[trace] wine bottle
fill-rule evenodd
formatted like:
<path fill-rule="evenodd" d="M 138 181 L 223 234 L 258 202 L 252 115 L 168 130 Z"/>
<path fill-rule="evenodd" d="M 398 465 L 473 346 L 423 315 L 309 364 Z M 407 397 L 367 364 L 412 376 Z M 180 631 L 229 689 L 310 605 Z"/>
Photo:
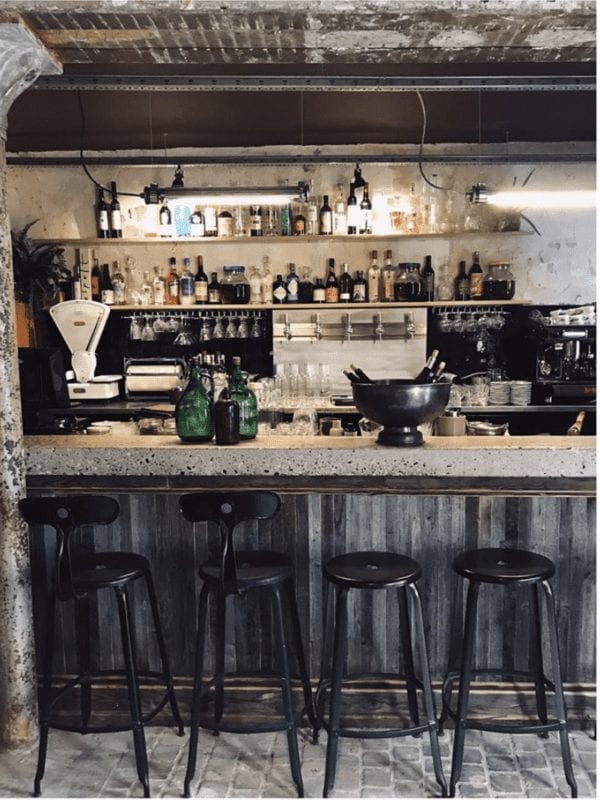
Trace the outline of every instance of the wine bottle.
<path fill-rule="evenodd" d="M 101 285 L 102 275 L 97 258 L 94 258 L 93 265 L 91 272 L 91 291 L 92 301 L 101 302 Z"/>
<path fill-rule="evenodd" d="M 240 413 L 239 404 L 236 400 L 232 399 L 229 388 L 225 387 L 221 392 L 218 399 L 214 404 L 214 414 L 215 440 L 217 445 L 233 445 L 239 443 L 240 439 Z"/>
<path fill-rule="evenodd" d="M 353 181 L 350 185 L 350 193 L 347 202 L 347 234 L 352 235 L 358 233 L 359 219 L 360 218 L 357 200 L 355 193 L 355 185 Z"/>
<path fill-rule="evenodd" d="M 428 302 L 434 300 L 435 294 L 435 273 L 432 267 L 431 261 L 432 259 L 431 255 L 425 255 L 424 264 L 421 274 L 421 299 Z"/>
<path fill-rule="evenodd" d="M 335 259 L 331 258 L 328 261 L 329 270 L 325 285 L 325 303 L 335 303 L 339 302 L 339 285 L 335 273 Z"/>
<path fill-rule="evenodd" d="M 329 204 L 329 200 L 328 195 L 323 195 L 323 204 L 320 209 L 319 214 L 319 235 L 331 235 L 333 232 L 332 210 Z"/>
<path fill-rule="evenodd" d="M 357 383 L 361 382 L 357 375 L 353 372 L 350 370 L 345 369 L 344 368 L 343 373 L 348 379 L 351 383 Z"/>
<path fill-rule="evenodd" d="M 339 279 L 339 302 L 347 303 L 352 301 L 352 278 L 348 270 L 348 263 L 342 264 L 343 271 Z"/>
<path fill-rule="evenodd" d="M 172 256 L 169 260 L 170 271 L 167 277 L 167 286 L 166 305 L 175 305 L 179 304 L 180 298 L 179 296 L 180 292 L 180 282 L 176 266 L 176 258 Z"/>
<path fill-rule="evenodd" d="M 372 379 L 360 368 L 354 364 L 349 365 L 353 371 L 358 378 L 360 382 L 367 383 L 373 383 Z"/>
<path fill-rule="evenodd" d="M 102 265 L 101 280 L 101 302 L 107 305 L 114 305 L 114 293 L 113 286 L 109 271 L 109 265 L 106 263 Z"/>
<path fill-rule="evenodd" d="M 364 276 L 364 272 L 360 269 L 357 273 L 357 276 L 354 280 L 352 286 L 352 301 L 358 303 L 367 302 L 367 281 Z"/>
<path fill-rule="evenodd" d="M 203 256 L 197 256 L 197 272 L 194 279 L 194 291 L 195 301 L 197 304 L 208 303 L 208 279 L 203 267 Z"/>
<path fill-rule="evenodd" d="M 162 204 L 159 210 L 159 216 L 160 234 L 162 238 L 168 238 L 172 236 L 172 218 L 171 211 L 168 205 L 166 198 L 163 198 Z"/>
<path fill-rule="evenodd" d="M 195 302 L 195 277 L 191 270 L 191 261 L 189 257 L 184 257 L 183 264 L 183 271 L 180 280 L 180 301 L 182 305 L 193 305 Z"/>
<path fill-rule="evenodd" d="M 469 295 L 470 299 L 481 299 L 483 296 L 483 271 L 480 265 L 480 256 L 478 251 L 475 251 L 473 255 L 473 262 L 469 272 Z"/>
<path fill-rule="evenodd" d="M 455 280 L 455 300 L 469 300 L 470 294 L 470 282 L 466 270 L 466 262 L 463 260 L 459 262 L 459 269 L 458 274 Z"/>
<path fill-rule="evenodd" d="M 363 191 L 363 197 L 360 204 L 360 215 L 359 234 L 372 234 L 372 205 L 369 196 L 369 188 L 368 183 L 365 183 Z"/>
<path fill-rule="evenodd" d="M 109 219 L 108 208 L 105 201 L 103 188 L 98 190 L 98 199 L 96 211 L 97 219 L 97 230 L 99 238 L 110 238 Z"/>
<path fill-rule="evenodd" d="M 219 282 L 217 272 L 211 272 L 211 280 L 208 286 L 208 300 L 209 304 L 219 304 L 221 301 L 221 291 Z"/>
<path fill-rule="evenodd" d="M 435 363 L 439 354 L 439 350 L 434 349 L 428 358 L 423 368 L 414 379 L 413 383 L 418 384 L 429 383 L 433 382 L 436 372 L 434 368 Z"/>
<path fill-rule="evenodd" d="M 442 376 L 446 366 L 446 362 L 442 361 L 436 367 L 432 382 L 438 382 Z"/>
<path fill-rule="evenodd" d="M 190 235 L 193 237 L 204 237 L 205 233 L 205 225 L 204 216 L 200 209 L 196 209 L 191 213 L 190 220 Z"/>
<path fill-rule="evenodd" d="M 116 182 L 111 182 L 111 189 L 112 197 L 110 207 L 110 215 L 111 237 L 114 238 L 122 238 L 122 222 L 121 217 L 120 204 L 118 200 Z"/>
<path fill-rule="evenodd" d="M 260 205 L 250 205 L 250 237 L 259 237 L 263 235 L 262 222 L 262 209 Z"/>

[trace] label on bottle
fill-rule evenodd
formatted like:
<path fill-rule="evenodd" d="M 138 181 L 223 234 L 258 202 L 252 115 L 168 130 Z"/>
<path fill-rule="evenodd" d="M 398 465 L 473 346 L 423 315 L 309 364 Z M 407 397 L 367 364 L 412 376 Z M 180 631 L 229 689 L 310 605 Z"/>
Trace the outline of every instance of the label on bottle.
<path fill-rule="evenodd" d="M 332 218 L 332 213 L 330 210 L 326 210 L 320 212 L 320 234 L 328 235 L 332 234 L 332 227 L 333 223 Z"/>
<path fill-rule="evenodd" d="M 383 299 L 388 302 L 393 301 L 394 299 L 394 285 L 395 271 L 391 269 L 384 269 L 383 274 Z"/>
<path fill-rule="evenodd" d="M 99 298 L 101 293 L 101 288 L 100 275 L 92 273 L 91 278 L 91 293 L 93 298 Z"/>
<path fill-rule="evenodd" d="M 233 237 L 234 233 L 234 221 L 232 216 L 225 217 L 219 216 L 217 219 L 217 236 L 222 237 Z"/>
<path fill-rule="evenodd" d="M 98 224 L 99 230 L 104 231 L 109 231 L 109 222 L 108 211 L 105 209 L 99 211 L 98 216 Z"/>
<path fill-rule="evenodd" d="M 375 269 L 370 269 L 368 275 L 368 288 L 369 300 L 372 302 L 379 302 L 379 270 Z"/>
<path fill-rule="evenodd" d="M 352 300 L 355 302 L 366 302 L 367 298 L 366 288 L 366 283 L 356 283 L 353 285 L 352 296 Z"/>
<path fill-rule="evenodd" d="M 190 226 L 190 236 L 200 238 L 205 236 L 205 226 L 203 221 L 194 222 L 194 216 L 192 216 Z"/>
<path fill-rule="evenodd" d="M 115 301 L 114 295 L 114 291 L 111 289 L 101 289 L 101 302 L 107 305 L 113 305 Z"/>
<path fill-rule="evenodd" d="M 307 216 L 307 221 L 309 225 L 309 233 L 315 233 L 318 219 L 318 212 L 316 204 L 312 203 L 308 205 Z"/>
<path fill-rule="evenodd" d="M 204 210 L 204 216 L 205 236 L 217 236 L 217 225 L 216 212 L 214 207 L 207 206 Z"/>
<path fill-rule="evenodd" d="M 340 291 L 339 294 L 339 298 L 340 302 L 350 302 L 351 298 L 351 294 L 349 290 L 347 291 Z"/>
<path fill-rule="evenodd" d="M 360 219 L 360 213 L 359 209 L 357 205 L 348 205 L 347 216 L 348 231 L 354 233 L 358 232 L 358 228 Z"/>
<path fill-rule="evenodd" d="M 360 234 L 372 234 L 372 224 L 371 220 L 372 216 L 372 213 L 370 209 L 362 209 L 361 211 Z"/>
<path fill-rule="evenodd" d="M 180 280 L 181 304 L 186 305 L 193 305 L 195 301 L 195 282 L 193 276 L 189 275 L 183 275 Z"/>
<path fill-rule="evenodd" d="M 179 296 L 179 280 L 168 280 L 168 293 L 170 298 L 178 300 Z"/>
<path fill-rule="evenodd" d="M 469 288 L 470 298 L 479 298 L 483 297 L 483 272 L 479 273 L 472 273 L 469 277 Z"/>
<path fill-rule="evenodd" d="M 197 303 L 202 303 L 208 300 L 208 281 L 195 281 L 194 286 L 194 291 L 195 299 Z"/>
<path fill-rule="evenodd" d="M 296 277 L 290 278 L 287 283 L 287 302 L 297 302 L 298 298 L 298 281 Z"/>
<path fill-rule="evenodd" d="M 256 212 L 251 214 L 250 219 L 250 229 L 251 235 L 262 235 L 262 218 L 260 212 Z"/>
<path fill-rule="evenodd" d="M 294 219 L 293 227 L 295 235 L 304 235 L 306 232 L 306 223 L 305 218 L 301 215 L 297 215 Z"/>
<path fill-rule="evenodd" d="M 339 302 L 339 291 L 338 287 L 334 286 L 329 286 L 331 287 L 326 287 L 325 292 L 325 303 L 335 303 Z"/>
<path fill-rule="evenodd" d="M 117 210 L 111 210 L 110 215 L 110 223 L 113 230 L 121 230 L 122 225 L 121 222 L 121 215 L 120 210 L 116 209 Z"/>
<path fill-rule="evenodd" d="M 274 302 L 283 303 L 287 296 L 287 292 L 285 287 L 281 285 L 277 285 L 273 292 L 273 298 Z"/>
<path fill-rule="evenodd" d="M 325 302 L 326 298 L 326 292 L 323 286 L 314 287 L 313 292 L 313 302 Z"/>

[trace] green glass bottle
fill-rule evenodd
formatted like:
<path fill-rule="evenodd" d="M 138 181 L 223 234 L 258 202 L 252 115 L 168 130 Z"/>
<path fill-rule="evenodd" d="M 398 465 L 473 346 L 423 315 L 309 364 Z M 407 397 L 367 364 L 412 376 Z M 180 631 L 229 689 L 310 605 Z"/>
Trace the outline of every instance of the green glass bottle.
<path fill-rule="evenodd" d="M 198 443 L 211 441 L 214 435 L 214 425 L 212 403 L 203 383 L 198 364 L 194 362 L 188 384 L 176 405 L 175 414 L 177 434 L 184 443 Z"/>
<path fill-rule="evenodd" d="M 241 369 L 241 361 L 240 357 L 233 357 L 232 362 L 232 371 L 229 380 L 229 390 L 231 399 L 236 401 L 239 407 L 240 440 L 245 440 L 252 439 L 256 437 L 258 430 L 258 405 L 256 397 L 254 393 L 246 384 Z"/>

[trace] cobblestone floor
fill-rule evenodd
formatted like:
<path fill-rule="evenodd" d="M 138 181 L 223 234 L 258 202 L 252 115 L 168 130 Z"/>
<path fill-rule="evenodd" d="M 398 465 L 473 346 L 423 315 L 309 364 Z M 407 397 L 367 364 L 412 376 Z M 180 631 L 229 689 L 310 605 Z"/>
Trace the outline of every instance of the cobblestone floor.
<path fill-rule="evenodd" d="M 533 735 L 514 736 L 468 731 L 462 779 L 456 795 L 463 797 L 522 798 L 570 797 L 564 777 L 557 734 L 552 733 L 547 741 Z M 218 738 L 201 731 L 196 778 L 193 787 L 194 797 L 237 798 L 295 797 L 289 771 L 285 737 L 283 733 L 245 735 L 221 734 Z M 51 730 L 46 773 L 42 788 L 44 797 L 123 797 L 142 796 L 135 770 L 131 733 L 82 735 Z M 392 797 L 415 798 L 439 796 L 433 779 L 428 741 L 424 738 L 404 738 L 392 740 L 364 740 L 344 739 L 341 743 L 334 797 Z M 187 758 L 187 735 L 181 739 L 169 728 L 151 727 L 147 729 L 152 796 L 157 797 L 180 797 Z M 0 797 L 30 797 L 36 760 L 36 747 L 0 753 Z M 577 731 L 570 735 L 575 774 L 581 798 L 596 797 L 596 744 L 589 732 Z M 319 745 L 312 745 L 303 732 L 300 745 L 306 796 L 320 798 L 322 788 L 326 734 Z M 445 772 L 449 773 L 452 730 L 440 739 Z"/>

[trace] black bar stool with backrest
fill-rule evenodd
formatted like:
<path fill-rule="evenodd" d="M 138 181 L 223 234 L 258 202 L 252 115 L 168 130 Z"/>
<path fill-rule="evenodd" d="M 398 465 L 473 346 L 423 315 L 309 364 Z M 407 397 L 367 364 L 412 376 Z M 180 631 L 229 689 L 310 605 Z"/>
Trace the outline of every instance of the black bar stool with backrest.
<path fill-rule="evenodd" d="M 447 787 L 443 773 L 437 734 L 436 712 L 430 678 L 421 599 L 416 583 L 422 573 L 421 566 L 412 558 L 390 552 L 364 551 L 343 554 L 332 558 L 324 568 L 328 589 L 328 606 L 335 588 L 335 616 L 327 609 L 320 680 L 316 695 L 317 724 L 314 729 L 314 739 L 317 740 L 319 728 L 324 727 L 328 732 L 324 788 L 322 796 L 327 797 L 334 786 L 339 738 L 392 738 L 429 732 L 435 778 L 441 789 L 442 797 L 447 795 Z M 396 590 L 399 613 L 399 629 L 405 674 L 393 675 L 395 679 L 402 677 L 406 682 L 407 702 L 411 725 L 388 728 L 364 728 L 342 724 L 342 692 L 344 683 L 350 684 L 354 676 L 347 675 L 348 594 L 352 590 Z M 420 663 L 421 681 L 415 674 L 410 610 L 416 631 L 416 653 Z M 417 690 L 422 690 L 425 709 L 426 720 L 420 723 Z M 328 720 L 324 713 L 326 690 L 330 691 Z M 409 596 L 412 604 L 409 610 Z"/>
<path fill-rule="evenodd" d="M 19 506 L 24 518 L 29 525 L 54 527 L 56 533 L 55 564 L 48 592 L 44 632 L 45 642 L 42 669 L 42 684 L 39 698 L 40 734 L 37 770 L 34 781 L 34 795 L 39 797 L 45 768 L 49 727 L 83 734 L 132 730 L 133 734 L 137 773 L 146 797 L 150 796 L 148 761 L 145 741 L 144 724 L 150 720 L 169 702 L 179 733 L 183 736 L 183 722 L 178 711 L 149 563 L 144 556 L 127 552 L 79 552 L 72 542 L 74 531 L 84 525 L 108 525 L 116 519 L 120 511 L 118 502 L 111 497 L 87 495 L 28 498 L 20 501 Z M 90 651 L 90 599 L 102 589 L 114 589 L 118 608 L 124 663 L 124 670 L 92 670 Z M 136 666 L 134 633 L 128 591 L 131 583 L 143 579 L 147 590 L 162 666 L 162 672 L 140 671 Z M 53 688 L 53 657 L 56 602 L 74 601 L 79 674 L 57 690 Z M 94 677 L 122 676 L 126 678 L 131 718 L 127 721 L 103 724 L 90 724 L 92 712 L 92 686 Z M 139 677 L 164 684 L 166 691 L 160 702 L 149 713 L 143 714 L 139 686 Z M 80 719 L 74 721 L 53 715 L 57 702 L 78 685 L 80 689 Z"/>
<path fill-rule="evenodd" d="M 453 629 L 460 631 L 456 639 L 460 643 L 462 637 L 462 651 L 453 648 L 450 654 L 448 671 L 443 684 L 443 706 L 439 724 L 440 734 L 447 718 L 451 717 L 456 722 L 450 784 L 450 796 L 454 796 L 457 782 L 460 780 L 466 729 L 504 733 L 536 733 L 546 738 L 549 731 L 558 730 L 565 776 L 573 797 L 577 797 L 577 787 L 573 772 L 568 738 L 566 712 L 560 666 L 557 623 L 553 594 L 549 581 L 556 571 L 552 561 L 544 556 L 528 551 L 505 548 L 487 548 L 464 552 L 453 560 L 453 570 L 468 583 L 464 628 L 459 617 L 459 596 L 454 610 Z M 478 592 L 482 584 L 522 587 L 529 592 L 531 650 L 532 654 L 530 670 L 511 670 L 491 667 L 477 668 L 474 664 Z M 539 722 L 502 723 L 486 717 L 486 721 L 468 718 L 468 711 L 471 680 L 476 675 L 498 676 L 502 679 L 530 679 L 535 685 L 536 709 Z M 538 590 L 541 585 L 545 597 L 553 682 L 544 673 L 542 649 L 542 631 Z M 548 719 L 546 689 L 554 692 L 556 719 Z M 458 678 L 459 683 L 457 712 L 451 709 L 453 685 Z M 462 580 L 456 589 L 461 592 Z"/>
<path fill-rule="evenodd" d="M 291 561 L 285 554 L 264 550 L 235 550 L 234 531 L 240 524 L 247 521 L 272 519 L 278 512 L 281 504 L 279 496 L 265 490 L 185 494 L 180 499 L 181 512 L 189 522 L 212 522 L 219 527 L 221 535 L 219 556 L 206 560 L 200 567 L 199 575 L 203 582 L 199 600 L 195 670 L 192 705 L 189 756 L 184 785 L 184 796 L 190 797 L 190 785 L 195 773 L 199 727 L 218 732 L 250 733 L 286 730 L 292 777 L 299 796 L 304 793 L 297 738 L 298 721 L 305 710 L 314 724 L 312 695 L 303 648 Z M 279 719 L 263 721 L 240 721 L 227 718 L 226 709 L 225 674 L 226 602 L 227 596 L 241 596 L 253 590 L 267 592 L 270 596 L 274 623 L 273 632 L 277 656 L 284 714 Z M 204 660 L 209 613 L 208 603 L 211 595 L 215 602 L 215 674 L 212 681 L 204 681 Z M 294 710 L 288 652 L 291 642 L 295 648 L 303 691 L 304 706 L 298 715 Z M 284 598 L 288 602 L 291 618 L 291 634 L 284 624 L 283 605 Z M 212 718 L 200 714 L 214 701 Z M 248 637 L 256 637 L 256 631 L 248 630 Z"/>

